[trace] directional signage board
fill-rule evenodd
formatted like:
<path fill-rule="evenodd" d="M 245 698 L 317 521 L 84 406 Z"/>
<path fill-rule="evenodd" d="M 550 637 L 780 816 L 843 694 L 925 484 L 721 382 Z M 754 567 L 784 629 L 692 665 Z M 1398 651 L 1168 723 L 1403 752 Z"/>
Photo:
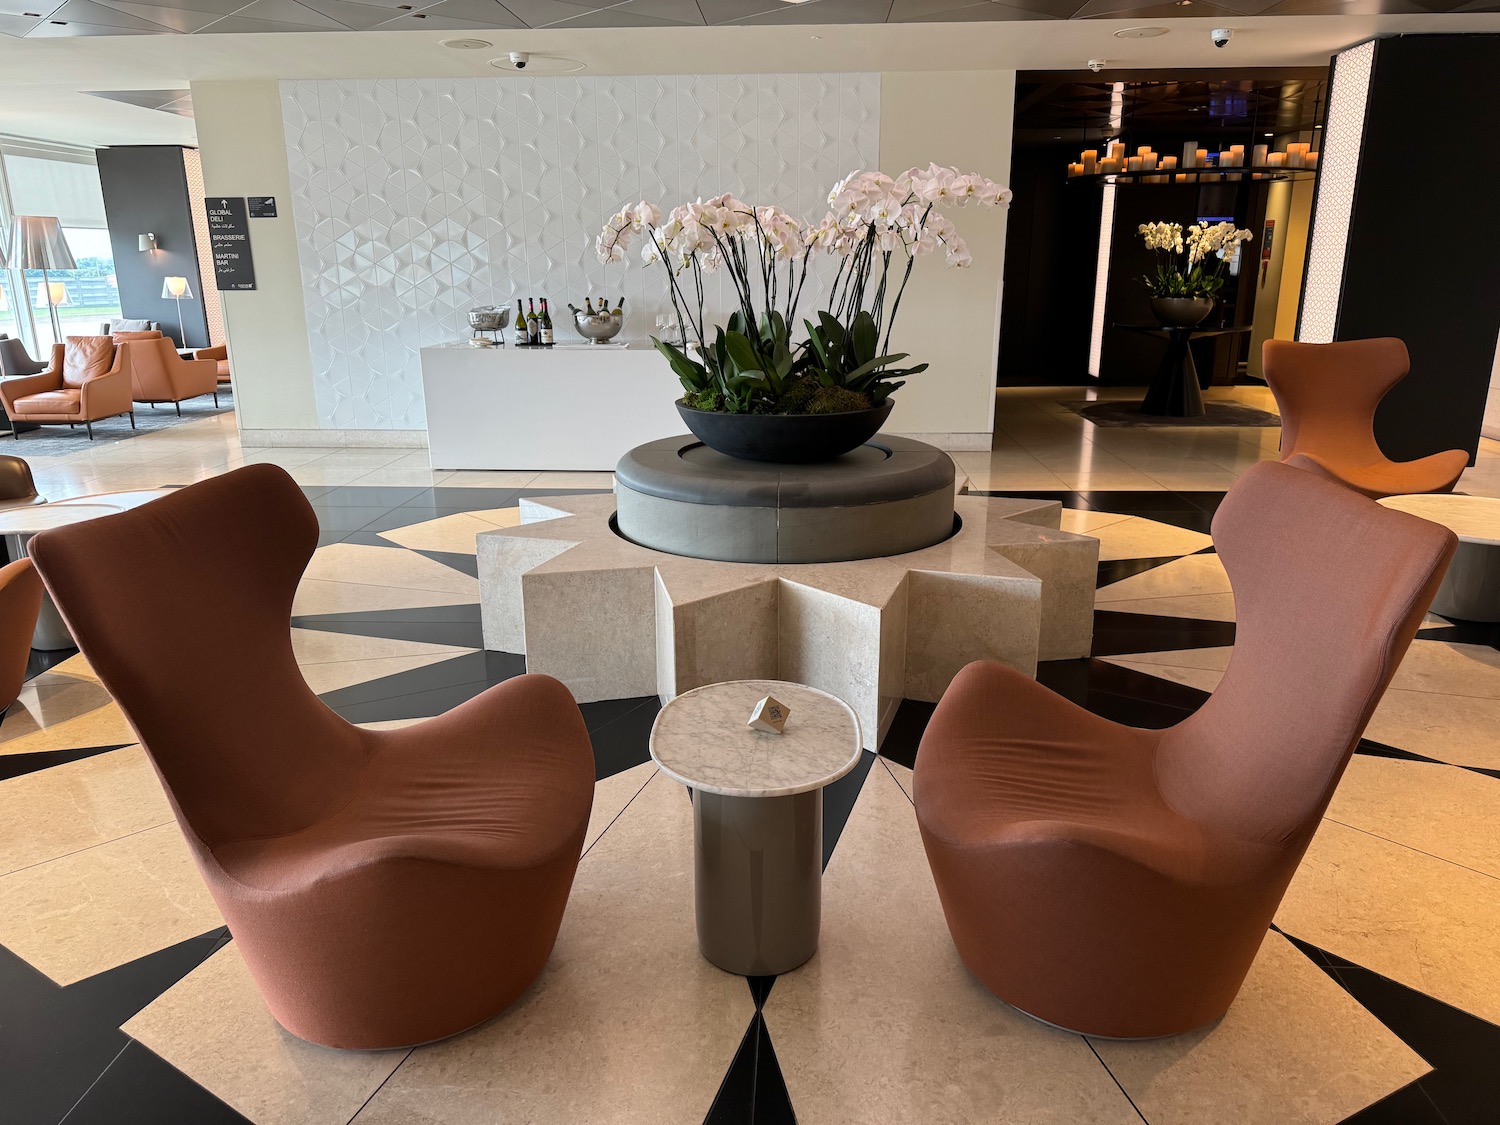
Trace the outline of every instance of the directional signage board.
<path fill-rule="evenodd" d="M 255 274 L 248 234 L 246 199 L 242 197 L 209 197 L 205 200 L 217 290 L 223 291 L 256 290 Z"/>

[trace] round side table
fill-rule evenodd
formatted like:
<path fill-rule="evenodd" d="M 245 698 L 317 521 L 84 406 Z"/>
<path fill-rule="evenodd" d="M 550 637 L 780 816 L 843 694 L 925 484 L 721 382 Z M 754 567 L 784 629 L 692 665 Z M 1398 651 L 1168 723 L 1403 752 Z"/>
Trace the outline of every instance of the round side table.
<path fill-rule="evenodd" d="M 14 559 L 27 556 L 31 536 L 44 531 L 135 508 L 169 493 L 173 489 L 152 489 L 88 495 L 44 504 L 0 511 L 0 535 L 5 537 L 10 556 Z M 74 640 L 48 592 L 44 591 L 42 603 L 33 637 L 32 647 L 41 651 L 54 651 L 74 647 Z"/>
<path fill-rule="evenodd" d="M 1382 505 L 1420 517 L 1447 527 L 1459 537 L 1459 546 L 1431 607 L 1432 611 L 1442 616 L 1477 622 L 1500 622 L 1500 498 L 1445 494 L 1414 494 L 1388 497 L 1378 500 Z"/>
<path fill-rule="evenodd" d="M 650 736 L 650 754 L 664 772 L 691 788 L 694 811 L 696 916 L 700 950 L 709 962 L 741 976 L 787 973 L 809 959 L 817 949 L 821 907 L 823 788 L 853 770 L 862 752 L 858 720 L 846 702 L 816 689 L 783 681 L 755 680 L 714 684 L 681 694 L 659 712 Z M 755 703 L 770 694 L 790 709 L 783 734 L 761 732 L 746 726 Z"/>

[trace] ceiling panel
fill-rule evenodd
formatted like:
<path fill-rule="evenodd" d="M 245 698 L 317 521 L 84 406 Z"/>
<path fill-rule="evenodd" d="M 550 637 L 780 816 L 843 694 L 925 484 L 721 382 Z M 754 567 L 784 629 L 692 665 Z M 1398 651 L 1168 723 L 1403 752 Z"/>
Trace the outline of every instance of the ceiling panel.
<path fill-rule="evenodd" d="M 222 13 L 196 11 L 148 3 L 136 3 L 129 0 L 99 0 L 102 4 L 127 14 L 141 18 L 158 28 L 166 28 L 179 33 L 190 34 L 222 18 Z M 213 0 L 200 0 L 204 3 L 209 3 Z"/>
<path fill-rule="evenodd" d="M 0 14 L 0 34 L 19 37 L 23 36 L 40 22 L 37 18 L 22 15 Z"/>

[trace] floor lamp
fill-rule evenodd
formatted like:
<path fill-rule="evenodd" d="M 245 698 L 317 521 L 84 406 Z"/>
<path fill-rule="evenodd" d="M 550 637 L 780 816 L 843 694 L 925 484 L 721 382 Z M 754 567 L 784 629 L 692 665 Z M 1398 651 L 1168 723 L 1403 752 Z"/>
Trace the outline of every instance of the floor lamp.
<path fill-rule="evenodd" d="M 40 270 L 47 299 L 55 343 L 62 343 L 62 337 L 55 303 L 52 299 L 54 289 L 48 277 L 48 270 L 76 270 L 77 264 L 65 239 L 58 217 L 21 215 L 14 218 L 11 236 L 9 268 L 24 270 Z"/>
<path fill-rule="evenodd" d="M 179 324 L 181 347 L 186 350 L 187 346 L 181 303 L 184 299 L 192 300 L 194 296 L 190 288 L 187 277 L 167 276 L 164 281 L 161 297 L 165 299 L 172 299 L 176 302 L 179 319 Z"/>

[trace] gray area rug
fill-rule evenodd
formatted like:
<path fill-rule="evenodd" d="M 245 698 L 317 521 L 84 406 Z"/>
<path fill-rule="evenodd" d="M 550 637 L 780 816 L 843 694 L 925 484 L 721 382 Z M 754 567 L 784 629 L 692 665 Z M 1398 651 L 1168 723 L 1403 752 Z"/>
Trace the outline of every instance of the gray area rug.
<path fill-rule="evenodd" d="M 1063 401 L 1063 406 L 1085 418 L 1094 425 L 1107 427 L 1278 427 L 1282 422 L 1278 415 L 1240 404 L 1206 403 L 1207 414 L 1195 417 L 1167 417 L 1141 414 L 1137 401 Z"/>
<path fill-rule="evenodd" d="M 147 404 L 135 403 L 136 428 L 132 430 L 129 418 L 123 415 L 98 421 L 93 424 L 94 439 L 91 444 L 82 423 L 72 430 L 66 425 L 48 425 L 22 432 L 17 440 L 11 433 L 0 431 L 0 452 L 23 456 L 29 451 L 35 455 L 60 454 L 89 446 L 98 447 L 169 428 L 176 425 L 233 411 L 233 393 L 222 389 L 218 395 L 220 405 L 215 408 L 212 396 L 205 395 L 182 403 L 182 415 L 178 417 L 172 404 L 158 404 L 154 409 Z M 0 414 L 0 422 L 8 431 L 9 425 Z"/>

